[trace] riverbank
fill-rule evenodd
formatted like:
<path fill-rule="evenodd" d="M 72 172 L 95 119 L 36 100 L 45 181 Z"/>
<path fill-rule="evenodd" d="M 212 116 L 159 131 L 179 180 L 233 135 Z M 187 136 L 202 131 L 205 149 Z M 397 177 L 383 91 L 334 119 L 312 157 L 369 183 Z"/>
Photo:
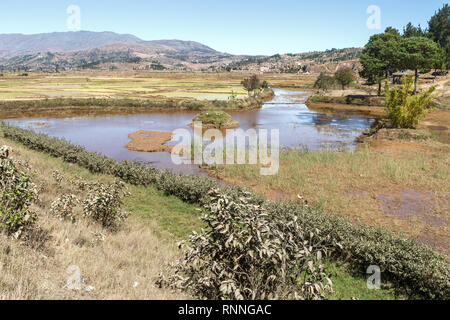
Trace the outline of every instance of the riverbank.
<path fill-rule="evenodd" d="M 186 203 L 151 186 L 138 186 L 126 184 L 132 196 L 125 199 L 124 209 L 131 214 L 122 229 L 115 233 L 108 232 L 94 224 L 81 220 L 75 223 L 62 221 L 49 213 L 52 201 L 62 193 L 72 193 L 77 195 L 81 192 L 70 182 L 82 178 L 88 183 L 95 182 L 110 183 L 116 178 L 107 174 L 92 173 L 76 164 L 70 164 L 59 158 L 55 158 L 41 152 L 33 151 L 16 142 L 4 138 L 0 128 L 0 145 L 11 145 L 13 158 L 29 163 L 35 173 L 33 180 L 40 189 L 40 204 L 32 207 L 38 214 L 37 228 L 41 230 L 45 237 L 26 242 L 15 240 L 0 234 L 0 250 L 5 253 L 0 258 L 2 269 L 0 276 L 0 298 L 7 299 L 183 299 L 193 298 L 183 294 L 161 289 L 154 285 L 155 280 L 166 264 L 180 258 L 176 243 L 187 238 L 192 231 L 199 231 L 203 226 L 199 218 L 201 214 L 199 206 Z M 327 261 L 326 267 L 334 285 L 334 292 L 327 295 L 326 299 L 405 299 L 404 295 L 397 296 L 395 290 L 387 283 L 383 284 L 382 290 L 369 290 L 366 286 L 365 274 L 356 272 L 350 264 L 345 262 Z M 83 290 L 73 292 L 65 287 L 68 275 L 65 270 L 72 265 L 78 266 L 84 279 Z M 63 178 L 59 183 L 51 177 L 56 169 Z"/>

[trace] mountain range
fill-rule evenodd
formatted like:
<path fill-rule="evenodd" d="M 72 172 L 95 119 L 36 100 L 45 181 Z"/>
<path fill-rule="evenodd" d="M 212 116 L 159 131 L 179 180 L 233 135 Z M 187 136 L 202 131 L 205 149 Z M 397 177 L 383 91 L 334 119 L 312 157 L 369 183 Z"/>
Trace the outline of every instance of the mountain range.
<path fill-rule="evenodd" d="M 360 49 L 346 49 L 342 51 L 336 50 L 322 54 L 307 55 L 303 54 L 276 55 L 271 57 L 257 56 L 235 56 L 230 54 L 219 52 L 203 44 L 194 41 L 166 40 L 146 41 L 130 34 L 119 34 L 112 32 L 101 32 L 79 31 L 77 32 L 59 32 L 29 35 L 19 34 L 0 34 L 0 69 L 41 70 L 98 69 L 167 70 L 242 70 L 259 71 L 260 66 L 275 72 L 294 72 L 307 71 L 306 62 L 311 66 L 326 62 L 328 57 L 330 62 L 352 59 L 359 57 Z M 320 61 L 312 60 L 308 62 L 303 58 L 312 56 L 321 57 Z"/>

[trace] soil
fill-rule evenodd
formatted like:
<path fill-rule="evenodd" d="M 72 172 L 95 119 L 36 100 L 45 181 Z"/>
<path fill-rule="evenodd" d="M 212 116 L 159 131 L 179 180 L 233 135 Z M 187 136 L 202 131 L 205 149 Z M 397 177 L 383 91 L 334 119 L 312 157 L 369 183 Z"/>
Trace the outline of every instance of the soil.
<path fill-rule="evenodd" d="M 139 131 L 131 134 L 127 137 L 132 141 L 125 146 L 130 150 L 142 152 L 167 152 L 171 153 L 173 148 L 176 146 L 172 145 L 165 145 L 168 141 L 172 140 L 173 134 L 168 132 L 146 131 Z"/>

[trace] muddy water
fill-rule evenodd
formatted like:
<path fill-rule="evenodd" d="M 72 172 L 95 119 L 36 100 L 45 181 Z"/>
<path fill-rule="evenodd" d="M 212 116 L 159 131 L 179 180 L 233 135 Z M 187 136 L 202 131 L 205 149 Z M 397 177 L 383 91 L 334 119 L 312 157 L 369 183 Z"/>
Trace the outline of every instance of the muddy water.
<path fill-rule="evenodd" d="M 186 174 L 197 174 L 202 172 L 196 165 L 177 166 L 172 163 L 170 153 L 145 153 L 128 150 L 125 146 L 130 142 L 128 134 L 142 130 L 171 132 L 176 129 L 182 128 L 193 132 L 189 125 L 198 112 L 182 112 L 157 112 L 141 114 L 88 117 L 17 119 L 6 120 L 12 125 L 28 128 L 56 137 L 63 138 L 73 143 L 85 147 L 88 151 L 97 152 L 118 160 L 130 160 L 146 162 L 160 169 L 167 169 Z M 279 129 L 280 145 L 289 148 L 302 148 L 306 147 L 312 150 L 317 150 L 323 148 L 341 148 L 352 149 L 356 147 L 355 139 L 365 130 L 369 129 L 374 120 L 363 115 L 329 115 L 309 110 L 305 104 L 308 92 L 275 89 L 276 96 L 261 109 L 242 112 L 231 112 L 232 116 L 241 124 L 241 128 L 245 130 L 250 128 L 261 129 Z M 167 144 L 176 144 L 175 140 Z"/>

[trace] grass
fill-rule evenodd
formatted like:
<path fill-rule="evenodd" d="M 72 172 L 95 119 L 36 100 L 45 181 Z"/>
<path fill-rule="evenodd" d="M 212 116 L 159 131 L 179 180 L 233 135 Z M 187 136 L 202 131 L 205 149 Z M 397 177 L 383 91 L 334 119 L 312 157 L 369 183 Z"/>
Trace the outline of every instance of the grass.
<path fill-rule="evenodd" d="M 219 166 L 211 169 L 211 174 L 219 177 L 230 183 L 249 186 L 273 199 L 288 198 L 296 201 L 298 195 L 327 212 L 334 213 L 347 217 L 353 221 L 387 229 L 399 233 L 403 233 L 435 247 L 445 252 L 450 251 L 448 238 L 450 215 L 449 203 L 450 189 L 447 182 L 450 177 L 449 146 L 433 140 L 394 141 L 384 140 L 373 140 L 371 146 L 367 145 L 354 152 L 335 152 L 330 150 L 318 151 L 299 150 L 280 154 L 280 171 L 274 176 L 260 176 L 259 166 L 249 165 L 231 165 Z"/>
<path fill-rule="evenodd" d="M 202 112 L 193 119 L 193 121 L 198 121 L 202 122 L 206 126 L 210 125 L 215 127 L 216 128 L 222 128 L 226 126 L 235 124 L 236 122 L 232 117 L 232 116 L 225 112 L 221 111 L 206 111 Z"/>
<path fill-rule="evenodd" d="M 187 298 L 182 294 L 170 292 L 157 288 L 153 284 L 155 278 L 168 262 L 174 261 L 179 255 L 175 247 L 178 240 L 186 239 L 192 230 L 200 230 L 202 226 L 199 208 L 185 203 L 174 197 L 168 196 L 153 188 L 128 186 L 133 196 L 126 198 L 124 208 L 131 213 L 123 229 L 116 233 L 110 233 L 88 221 L 81 220 L 76 223 L 62 222 L 48 213 L 51 202 L 62 193 L 77 193 L 70 181 L 79 177 L 89 181 L 111 182 L 113 178 L 109 176 L 93 174 L 77 166 L 25 148 L 0 136 L 0 145 L 6 144 L 13 148 L 13 158 L 29 162 L 34 171 L 34 180 L 42 189 L 40 195 L 41 203 L 34 208 L 39 214 L 38 224 L 47 236 L 47 240 L 39 239 L 29 243 L 21 243 L 0 234 L 0 250 L 4 253 L 0 257 L 0 299 L 170 299 Z M 356 297 L 363 299 L 392 299 L 397 298 L 390 289 L 370 292 L 366 287 L 363 275 L 357 276 L 353 275 L 350 268 L 330 261 L 328 266 L 335 284 L 335 293 L 329 296 L 330 299 L 349 299 Z M 65 270 L 72 265 L 80 267 L 83 276 L 86 280 L 86 284 L 95 288 L 92 292 L 83 291 L 77 292 L 69 291 L 64 288 L 68 275 Z M 65 177 L 61 185 L 57 184 L 52 177 L 53 170 L 59 170 Z M 105 234 L 105 241 L 98 241 L 98 234 Z"/>

